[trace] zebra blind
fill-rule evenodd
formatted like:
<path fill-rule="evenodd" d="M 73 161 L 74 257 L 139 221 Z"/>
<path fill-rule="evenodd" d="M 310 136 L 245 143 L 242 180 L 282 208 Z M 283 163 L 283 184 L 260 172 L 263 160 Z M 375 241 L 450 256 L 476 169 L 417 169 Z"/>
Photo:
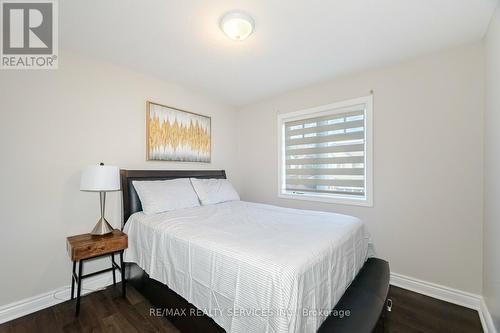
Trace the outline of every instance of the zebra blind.
<path fill-rule="evenodd" d="M 282 184 L 282 194 L 309 195 L 329 197 L 342 197 L 362 199 L 366 198 L 366 139 L 366 104 L 360 104 L 339 109 L 331 110 L 314 115 L 305 115 L 298 119 L 296 117 L 289 121 L 283 120 L 283 146 L 284 150 Z"/>

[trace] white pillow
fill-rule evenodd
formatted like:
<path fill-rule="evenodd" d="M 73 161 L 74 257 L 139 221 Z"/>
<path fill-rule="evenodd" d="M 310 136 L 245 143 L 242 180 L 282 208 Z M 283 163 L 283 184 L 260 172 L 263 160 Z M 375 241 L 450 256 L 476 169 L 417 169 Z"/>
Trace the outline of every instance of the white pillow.
<path fill-rule="evenodd" d="M 198 198 L 189 179 L 187 178 L 179 178 L 179 179 L 156 181 L 133 181 L 132 183 L 138 195 L 142 205 L 143 211 L 146 214 L 154 214 L 179 209 L 200 206 Z"/>
<path fill-rule="evenodd" d="M 230 201 L 236 201 L 240 200 L 239 195 L 231 184 L 227 179 L 203 179 L 191 178 L 191 181 L 194 188 L 202 205 L 207 205 Z"/>

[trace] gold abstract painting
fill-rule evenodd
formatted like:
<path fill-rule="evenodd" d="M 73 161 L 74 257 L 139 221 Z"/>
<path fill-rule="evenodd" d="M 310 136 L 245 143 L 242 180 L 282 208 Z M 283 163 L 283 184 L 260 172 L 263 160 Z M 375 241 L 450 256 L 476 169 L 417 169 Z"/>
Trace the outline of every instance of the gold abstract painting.
<path fill-rule="evenodd" d="M 147 160 L 170 161 L 201 162 L 209 163 L 211 159 L 211 118 L 209 117 L 158 104 L 147 101 Z"/>

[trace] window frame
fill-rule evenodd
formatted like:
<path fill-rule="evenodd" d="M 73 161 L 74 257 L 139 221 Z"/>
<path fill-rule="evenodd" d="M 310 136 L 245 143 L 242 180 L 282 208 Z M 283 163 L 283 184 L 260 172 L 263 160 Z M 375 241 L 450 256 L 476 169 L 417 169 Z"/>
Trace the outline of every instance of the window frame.
<path fill-rule="evenodd" d="M 312 201 L 338 204 L 373 207 L 373 94 L 368 96 L 360 97 L 302 110 L 284 113 L 278 113 L 277 133 L 278 141 L 278 198 Z M 323 114 L 328 115 L 343 112 L 343 108 L 361 104 L 366 104 L 364 137 L 365 145 L 364 163 L 365 173 L 365 197 L 359 198 L 338 194 L 333 194 L 329 196 L 319 195 L 312 193 L 299 194 L 283 193 L 285 178 L 286 159 L 284 142 L 285 138 L 284 123 L 290 121 L 312 118 Z M 338 109 L 337 113 L 334 109 Z"/>

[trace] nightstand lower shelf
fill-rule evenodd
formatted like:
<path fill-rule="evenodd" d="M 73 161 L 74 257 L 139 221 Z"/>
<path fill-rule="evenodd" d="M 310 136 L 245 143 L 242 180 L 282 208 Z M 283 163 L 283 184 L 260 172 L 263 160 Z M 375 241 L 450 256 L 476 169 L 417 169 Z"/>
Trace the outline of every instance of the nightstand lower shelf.
<path fill-rule="evenodd" d="M 113 285 L 116 285 L 116 270 L 120 271 L 121 275 L 122 291 L 122 296 L 125 297 L 126 295 L 126 290 L 125 271 L 123 261 L 123 250 L 92 257 L 90 258 L 82 259 L 78 261 L 78 274 L 76 270 L 77 261 L 73 261 L 72 283 L 71 286 L 71 300 L 75 299 L 75 284 L 77 285 L 76 306 L 76 316 L 79 316 L 80 306 L 81 290 L 82 280 L 93 276 L 111 271 L 113 272 Z M 83 265 L 84 261 L 101 257 L 105 256 L 111 256 L 112 267 L 94 272 L 82 275 L 83 271 Z M 120 265 L 116 264 L 114 256 L 118 252 L 120 259 Z"/>
<path fill-rule="evenodd" d="M 125 271 L 123 263 L 123 250 L 110 253 L 108 253 L 93 257 L 79 260 L 78 263 L 78 274 L 76 271 L 76 267 L 77 261 L 73 261 L 73 272 L 71 280 L 71 300 L 75 299 L 75 283 L 77 287 L 76 296 L 76 316 L 78 316 L 80 312 L 80 302 L 82 287 L 82 280 L 100 274 L 109 272 L 113 271 L 113 285 L 116 285 L 116 270 L 120 271 L 121 274 L 122 292 L 123 297 L 127 296 L 126 295 L 125 278 Z M 87 260 L 106 256 L 111 256 L 111 267 L 95 272 L 82 275 L 83 271 L 83 262 Z M 115 261 L 115 254 L 119 252 L 120 258 L 120 266 L 117 265 Z"/>

